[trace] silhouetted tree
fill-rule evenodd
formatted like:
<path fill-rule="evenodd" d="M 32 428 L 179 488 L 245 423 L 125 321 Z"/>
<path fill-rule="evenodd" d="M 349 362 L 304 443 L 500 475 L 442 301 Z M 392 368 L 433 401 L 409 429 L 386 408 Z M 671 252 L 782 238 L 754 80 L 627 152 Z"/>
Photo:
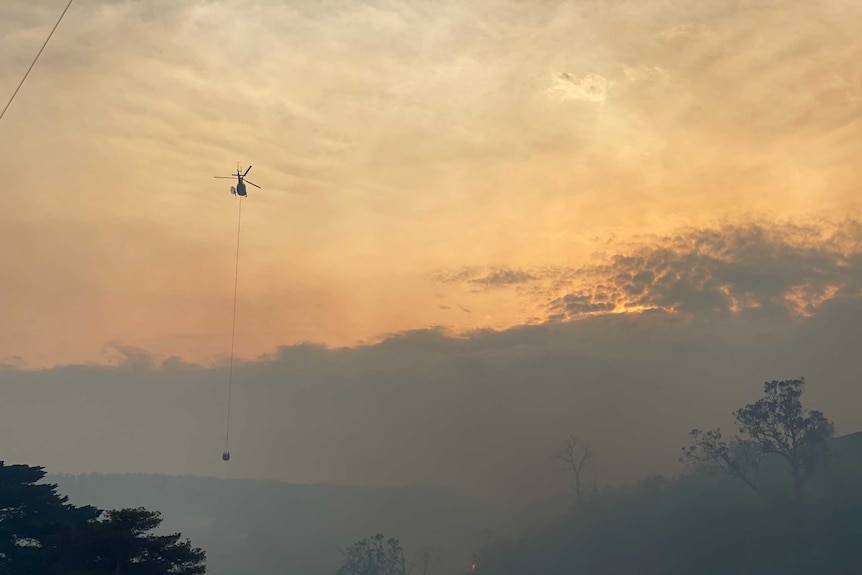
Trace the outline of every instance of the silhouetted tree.
<path fill-rule="evenodd" d="M 712 431 L 691 430 L 690 435 L 694 441 L 693 445 L 683 448 L 683 454 L 680 461 L 720 470 L 740 480 L 753 490 L 759 493 L 758 479 L 762 454 L 750 444 L 737 437 L 733 438 L 728 442 L 723 440 L 721 430 L 717 428 Z"/>
<path fill-rule="evenodd" d="M 7 465 L 0 460 L 0 573 L 11 575 L 34 575 L 57 572 L 63 567 L 67 568 L 78 553 L 77 541 L 80 530 L 96 520 L 101 512 L 93 507 L 77 507 L 68 503 L 68 498 L 57 494 L 57 484 L 38 484 L 46 475 L 44 468 L 25 465 Z"/>
<path fill-rule="evenodd" d="M 407 575 L 408 571 L 402 548 L 398 540 L 394 538 L 385 539 L 383 534 L 378 534 L 372 537 L 363 539 L 353 544 L 342 552 L 344 556 L 344 562 L 338 570 L 336 575 Z"/>
<path fill-rule="evenodd" d="M 188 540 L 180 541 L 181 534 L 155 535 L 149 532 L 159 527 L 162 521 L 160 513 L 141 508 L 106 511 L 100 522 L 90 525 L 85 544 L 88 552 L 86 558 L 87 572 L 117 575 L 197 575 L 205 573 L 205 553 L 197 548 L 193 548 Z"/>
<path fill-rule="evenodd" d="M 67 497 L 58 495 L 55 484 L 38 484 L 45 475 L 44 468 L 25 465 L 7 466 L 0 461 L 0 574 L 10 575 L 197 575 L 205 573 L 204 551 L 193 549 L 188 541 L 179 542 L 179 534 L 160 536 L 147 534 L 161 524 L 160 513 L 139 509 L 128 509 L 103 512 L 91 506 L 77 507 L 68 503 Z"/>
<path fill-rule="evenodd" d="M 567 439 L 566 446 L 556 451 L 556 457 L 563 465 L 564 469 L 573 473 L 575 484 L 575 488 L 576 502 L 580 502 L 582 497 L 582 472 L 586 465 L 594 456 L 594 452 L 587 447 L 579 444 L 578 439 L 573 435 Z"/>
<path fill-rule="evenodd" d="M 774 454 L 784 459 L 790 465 L 794 496 L 798 498 L 804 484 L 828 454 L 827 440 L 834 434 L 834 425 L 819 411 L 810 411 L 802 407 L 801 398 L 805 390 L 805 379 L 801 378 L 796 380 L 765 382 L 764 387 L 765 397 L 734 412 L 741 433 L 749 437 L 749 443 L 765 454 Z"/>
<path fill-rule="evenodd" d="M 683 449 L 682 461 L 714 465 L 741 479 L 757 491 L 757 473 L 762 456 L 774 455 L 782 459 L 789 465 L 794 498 L 799 498 L 804 484 L 828 455 L 828 439 L 834 434 L 834 425 L 819 411 L 811 411 L 802 407 L 801 398 L 805 390 L 805 379 L 801 379 L 764 382 L 764 398 L 733 412 L 739 431 L 743 437 L 735 437 L 729 443 L 723 440 L 719 429 L 708 432 L 694 430 L 690 433 L 696 443 Z"/>

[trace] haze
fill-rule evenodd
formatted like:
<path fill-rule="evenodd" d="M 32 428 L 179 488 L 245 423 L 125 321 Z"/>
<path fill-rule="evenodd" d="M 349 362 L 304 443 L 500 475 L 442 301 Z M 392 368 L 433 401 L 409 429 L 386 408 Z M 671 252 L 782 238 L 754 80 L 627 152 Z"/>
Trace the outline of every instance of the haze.
<path fill-rule="evenodd" d="M 597 450 L 596 480 L 616 482 L 677 470 L 677 455 L 691 427 L 727 424 L 731 410 L 758 397 L 763 380 L 804 377 L 811 383 L 805 401 L 827 413 L 841 435 L 861 428 L 858 346 L 862 332 L 862 226 L 859 219 L 862 4 L 838 1 L 491 1 L 459 2 L 77 1 L 0 126 L 4 200 L 0 216 L 0 394 L 0 446 L 6 459 L 44 465 L 53 472 L 148 472 L 375 486 L 444 484 L 493 501 L 540 500 L 568 486 L 549 456 L 573 432 Z M 64 4 L 13 0 L 0 5 L 0 93 L 10 95 Z M 263 189 L 251 188 L 243 206 L 231 464 L 220 461 L 233 295 L 236 202 L 223 179 L 240 162 Z"/>

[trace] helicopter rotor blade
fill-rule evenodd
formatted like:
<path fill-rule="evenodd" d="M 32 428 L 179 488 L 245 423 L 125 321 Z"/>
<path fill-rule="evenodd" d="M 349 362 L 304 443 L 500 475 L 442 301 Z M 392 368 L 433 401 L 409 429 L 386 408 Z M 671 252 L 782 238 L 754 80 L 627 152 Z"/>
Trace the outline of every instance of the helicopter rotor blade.
<path fill-rule="evenodd" d="M 260 189 L 262 189 L 261 187 L 256 184 L 245 179 L 243 181 L 246 183 L 251 185 Z"/>
<path fill-rule="evenodd" d="M 253 167 L 250 165 L 243 174 L 243 176 L 247 175 L 247 174 L 250 170 Z"/>

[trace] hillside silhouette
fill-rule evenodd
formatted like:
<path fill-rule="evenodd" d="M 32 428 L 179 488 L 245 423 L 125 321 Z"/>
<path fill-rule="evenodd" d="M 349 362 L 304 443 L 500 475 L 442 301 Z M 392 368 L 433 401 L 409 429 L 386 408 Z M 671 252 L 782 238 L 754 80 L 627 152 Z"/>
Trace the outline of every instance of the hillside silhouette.
<path fill-rule="evenodd" d="M 862 571 L 862 442 L 862 431 L 830 440 L 830 461 L 814 475 L 799 501 L 791 497 L 786 473 L 774 456 L 764 463 L 762 484 L 770 486 L 759 495 L 733 477 L 715 470 L 701 469 L 673 478 L 651 477 L 625 488 L 609 490 L 591 497 L 567 517 L 519 539 L 491 541 L 477 553 L 477 572 L 486 575 L 511 575 L 525 573 L 537 575 L 638 573 L 644 575 L 722 574 L 781 575 L 807 574 L 850 575 Z"/>

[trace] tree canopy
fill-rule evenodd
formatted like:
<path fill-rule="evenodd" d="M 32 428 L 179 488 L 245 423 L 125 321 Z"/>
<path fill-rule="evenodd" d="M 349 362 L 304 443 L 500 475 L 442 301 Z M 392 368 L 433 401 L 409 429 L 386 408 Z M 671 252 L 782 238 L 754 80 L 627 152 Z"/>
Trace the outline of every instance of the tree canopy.
<path fill-rule="evenodd" d="M 406 562 L 398 539 L 392 538 L 386 539 L 382 533 L 375 536 L 363 539 L 353 544 L 343 552 L 344 560 L 342 565 L 337 572 L 337 575 L 407 575 Z"/>
<path fill-rule="evenodd" d="M 78 507 L 68 503 L 68 498 L 57 494 L 57 484 L 39 483 L 45 476 L 44 468 L 25 465 L 7 465 L 0 460 L 0 572 L 11 575 L 197 575 L 205 573 L 205 552 L 192 546 L 188 540 L 180 541 L 181 534 L 157 535 L 149 533 L 159 527 L 162 520 L 159 513 L 141 508 L 103 511 L 91 506 Z"/>
<path fill-rule="evenodd" d="M 683 448 L 682 461 L 718 468 L 741 480 L 755 491 L 760 492 L 759 473 L 763 459 L 772 456 L 785 462 L 789 470 L 793 496 L 798 499 L 806 483 L 828 455 L 828 440 L 834 433 L 834 426 L 821 412 L 804 408 L 801 399 L 806 387 L 804 378 L 794 380 L 770 381 L 764 383 L 764 397 L 735 411 L 734 415 L 739 434 L 728 441 L 724 440 L 720 428 L 710 431 L 692 430 L 693 445 Z"/>

